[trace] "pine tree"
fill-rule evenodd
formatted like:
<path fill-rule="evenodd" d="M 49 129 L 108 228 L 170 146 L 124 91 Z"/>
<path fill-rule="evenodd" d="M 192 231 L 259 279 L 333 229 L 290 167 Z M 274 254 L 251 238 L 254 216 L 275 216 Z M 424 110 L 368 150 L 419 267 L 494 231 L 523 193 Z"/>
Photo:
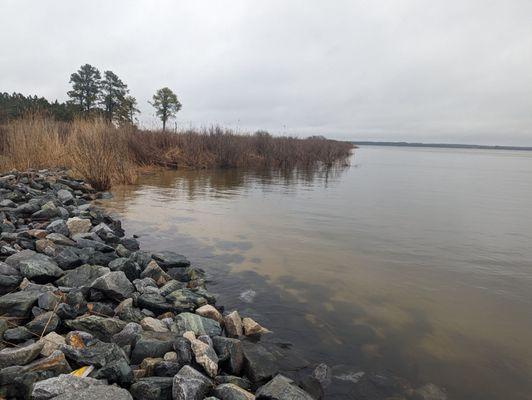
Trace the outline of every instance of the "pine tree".
<path fill-rule="evenodd" d="M 175 95 L 172 90 L 167 87 L 165 87 L 158 90 L 153 96 L 153 102 L 149 102 L 156 110 L 156 114 L 161 120 L 163 124 L 163 131 L 165 131 L 166 125 L 167 120 L 174 117 L 176 113 L 180 110 L 182 106 Z"/>
<path fill-rule="evenodd" d="M 97 68 L 94 67 L 89 64 L 85 64 L 75 73 L 71 74 L 70 81 L 72 85 L 72 90 L 67 93 L 71 99 L 70 102 L 77 105 L 81 111 L 90 112 L 94 107 L 98 99 L 100 91 L 101 75 Z"/>
<path fill-rule="evenodd" d="M 125 99 L 129 91 L 126 84 L 114 73 L 111 71 L 105 71 L 103 80 L 101 84 L 101 88 L 100 99 L 103 106 L 106 117 L 110 122 L 120 119 L 120 111 L 124 106 Z"/>

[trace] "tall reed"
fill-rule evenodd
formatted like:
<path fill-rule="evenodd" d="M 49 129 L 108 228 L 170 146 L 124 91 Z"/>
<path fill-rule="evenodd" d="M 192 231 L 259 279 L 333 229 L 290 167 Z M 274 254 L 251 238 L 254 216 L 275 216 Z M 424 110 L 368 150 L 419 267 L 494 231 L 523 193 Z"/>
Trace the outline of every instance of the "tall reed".
<path fill-rule="evenodd" d="M 98 189 L 108 189 L 112 184 L 132 182 L 141 166 L 161 166 L 171 168 L 223 168 L 246 167 L 291 168 L 346 163 L 353 147 L 350 143 L 315 137 L 305 139 L 290 137 L 275 137 L 263 131 L 252 134 L 237 134 L 231 130 L 218 127 L 170 132 L 139 130 L 133 127 L 118 127 L 101 120 L 79 120 L 69 123 L 60 122 L 36 117 L 27 117 L 0 126 L 0 166 L 1 170 L 14 169 L 67 167 Z"/>

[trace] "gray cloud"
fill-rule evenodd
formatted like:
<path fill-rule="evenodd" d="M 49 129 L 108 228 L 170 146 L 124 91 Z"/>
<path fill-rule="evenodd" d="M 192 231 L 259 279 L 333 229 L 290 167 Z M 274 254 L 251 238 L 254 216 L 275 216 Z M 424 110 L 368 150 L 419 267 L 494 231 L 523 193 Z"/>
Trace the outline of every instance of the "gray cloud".
<path fill-rule="evenodd" d="M 0 6 L 0 36 L 2 40 L 0 71 L 0 90 L 39 94 L 51 98 L 66 99 L 69 74 L 88 61 L 102 70 L 111 69 L 127 83 L 141 105 L 143 125 L 155 126 L 157 122 L 147 101 L 158 87 L 168 86 L 174 89 L 184 105 L 177 122 L 180 126 L 219 124 L 246 129 L 264 128 L 276 133 L 299 134 L 321 134 L 337 138 L 491 143 L 532 145 L 532 2 L 528 0 L 411 0 L 323 1 L 313 0 L 235 1 L 43 1 L 3 0 Z"/>

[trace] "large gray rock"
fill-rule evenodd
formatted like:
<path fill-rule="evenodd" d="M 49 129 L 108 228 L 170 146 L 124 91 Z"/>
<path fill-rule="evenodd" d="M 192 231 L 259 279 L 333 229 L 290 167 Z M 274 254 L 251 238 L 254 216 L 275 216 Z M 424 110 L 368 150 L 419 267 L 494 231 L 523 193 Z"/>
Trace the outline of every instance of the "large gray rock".
<path fill-rule="evenodd" d="M 21 275 L 31 280 L 40 281 L 51 281 L 63 275 L 63 271 L 58 266 L 51 258 L 43 254 L 37 253 L 31 250 L 24 250 L 7 258 L 6 263 L 18 269 Z"/>
<path fill-rule="evenodd" d="M 173 292 L 172 292 L 165 297 L 173 306 L 176 310 L 180 312 L 189 311 L 193 311 L 202 306 L 207 305 L 208 301 L 202 296 L 196 293 L 189 289 L 179 289 Z"/>
<path fill-rule="evenodd" d="M 0 368 L 3 368 L 15 365 L 23 365 L 27 364 L 36 358 L 39 354 L 44 344 L 40 342 L 37 342 L 23 347 L 18 347 L 6 348 L 0 351 Z"/>
<path fill-rule="evenodd" d="M 117 300 L 122 300 L 130 296 L 135 290 L 133 285 L 123 271 L 114 271 L 106 274 L 94 280 L 94 281 L 90 286 L 91 288 L 99 290 L 107 296 Z"/>
<path fill-rule="evenodd" d="M 53 331 L 59 326 L 60 320 L 58 316 L 53 311 L 49 311 L 39 315 L 27 324 L 26 323 L 26 328 L 32 333 L 40 336 L 45 335 Z"/>
<path fill-rule="evenodd" d="M 170 251 L 163 251 L 161 252 L 155 253 L 151 256 L 157 263 L 161 267 L 164 269 L 174 268 L 187 267 L 190 265 L 190 261 L 184 256 L 180 254 Z"/>
<path fill-rule="evenodd" d="M 227 371 L 232 374 L 239 375 L 242 369 L 244 360 L 243 351 L 241 340 L 219 336 L 213 337 L 213 345 L 215 350 L 218 355 L 220 361 Z"/>
<path fill-rule="evenodd" d="M 57 400 L 102 400 L 106 399 L 119 400 L 132 400 L 132 397 L 128 391 L 124 389 L 115 386 L 107 385 L 94 385 L 85 389 L 77 390 L 79 391 L 65 393 L 52 399 Z"/>
<path fill-rule="evenodd" d="M 61 345 L 59 348 L 64 354 L 67 359 L 80 366 L 89 365 L 93 365 L 98 368 L 101 368 L 118 361 L 123 360 L 127 361 L 126 356 L 122 349 L 116 343 L 106 343 L 99 340 L 94 340 L 82 347 L 75 347 L 68 345 Z"/>
<path fill-rule="evenodd" d="M 88 219 L 84 219 L 77 217 L 72 217 L 74 218 L 69 218 L 66 223 L 67 226 L 70 232 L 70 235 L 73 236 L 77 234 L 85 233 L 89 232 L 92 226 L 92 222 Z"/>
<path fill-rule="evenodd" d="M 244 354 L 244 368 L 247 376 L 255 383 L 262 383 L 268 380 L 278 372 L 278 367 L 275 359 L 272 353 L 271 353 L 261 345 L 257 343 L 253 343 L 244 341 L 242 343 Z"/>
<path fill-rule="evenodd" d="M 85 286 L 90 286 L 94 281 L 96 279 L 110 272 L 109 268 L 97 265 L 92 265 L 86 264 L 78 267 L 65 273 L 65 275 L 56 281 L 57 286 L 73 287 L 77 288 Z"/>
<path fill-rule="evenodd" d="M 92 315 L 87 315 L 76 318 L 76 319 L 64 321 L 65 325 L 72 330 L 77 330 L 87 332 L 102 340 L 107 341 L 111 340 L 111 337 L 123 330 L 127 323 L 115 318 L 109 318 Z"/>
<path fill-rule="evenodd" d="M 142 360 L 148 357 L 153 358 L 162 358 L 166 352 L 173 351 L 173 346 L 178 337 L 175 333 L 169 332 L 143 332 L 137 340 L 132 352 L 131 359 L 132 364 L 140 364 Z"/>
<path fill-rule="evenodd" d="M 256 395 L 257 400 L 263 399 L 264 400 L 283 400 L 287 399 L 296 400 L 314 400 L 311 396 L 302 389 L 297 386 L 294 381 L 282 375 L 278 375 L 269 382 L 258 389 Z"/>
<path fill-rule="evenodd" d="M 29 315 L 33 306 L 37 302 L 40 292 L 36 290 L 27 290 L 17 292 L 9 293 L 0 297 L 0 314 L 5 316 L 24 317 Z"/>
<path fill-rule="evenodd" d="M 208 318 L 205 318 L 195 314 L 185 312 L 180 314 L 175 318 L 175 322 L 172 326 L 172 330 L 182 334 L 188 331 L 192 331 L 196 336 L 207 335 L 211 337 L 221 335 L 221 327 L 218 322 Z"/>
<path fill-rule="evenodd" d="M 53 233 L 57 233 L 61 234 L 65 236 L 69 236 L 69 231 L 67 225 L 65 221 L 61 219 L 53 221 L 46 227 L 47 232 Z"/>
<path fill-rule="evenodd" d="M 47 400 L 66 393 L 70 393 L 85 389 L 91 386 L 100 385 L 106 385 L 105 381 L 95 379 L 88 377 L 83 378 L 68 374 L 61 374 L 61 375 L 40 381 L 36 382 L 33 387 L 32 396 L 32 400 Z"/>
<path fill-rule="evenodd" d="M 193 368 L 187 365 L 181 368 L 179 372 L 174 376 L 173 381 L 172 396 L 174 400 L 202 400 L 214 385 L 211 380 Z"/>
<path fill-rule="evenodd" d="M 213 394 L 221 400 L 254 400 L 256 396 L 234 384 L 229 383 L 219 385 L 214 389 Z M 285 398 L 292 400 L 289 396 Z"/>
<path fill-rule="evenodd" d="M 172 400 L 172 395 L 173 377 L 147 377 L 140 379 L 130 386 L 130 392 L 135 400 Z"/>
<path fill-rule="evenodd" d="M 141 269 L 139 265 L 135 262 L 127 258 L 121 257 L 113 260 L 107 265 L 111 271 L 122 271 L 130 281 L 133 281 L 141 276 Z"/>

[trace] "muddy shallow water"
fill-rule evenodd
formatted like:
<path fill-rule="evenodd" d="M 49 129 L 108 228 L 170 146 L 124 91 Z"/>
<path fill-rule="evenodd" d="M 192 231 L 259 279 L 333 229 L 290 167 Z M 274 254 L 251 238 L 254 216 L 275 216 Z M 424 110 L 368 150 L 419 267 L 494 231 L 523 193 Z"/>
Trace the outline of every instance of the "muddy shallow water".
<path fill-rule="evenodd" d="M 103 203 L 121 216 L 127 233 L 138 234 L 144 250 L 177 250 L 208 271 L 210 291 L 220 294 L 219 303 L 251 315 L 275 332 L 276 337 L 289 341 L 310 361 L 334 365 L 345 364 L 363 370 L 387 369 L 416 383 L 432 382 L 446 388 L 451 399 L 527 399 L 532 391 L 532 152 L 364 147 L 357 150 L 349 168 L 329 170 L 280 172 L 235 170 L 199 171 L 164 171 L 142 176 L 138 184 L 114 188 L 114 198 Z"/>

